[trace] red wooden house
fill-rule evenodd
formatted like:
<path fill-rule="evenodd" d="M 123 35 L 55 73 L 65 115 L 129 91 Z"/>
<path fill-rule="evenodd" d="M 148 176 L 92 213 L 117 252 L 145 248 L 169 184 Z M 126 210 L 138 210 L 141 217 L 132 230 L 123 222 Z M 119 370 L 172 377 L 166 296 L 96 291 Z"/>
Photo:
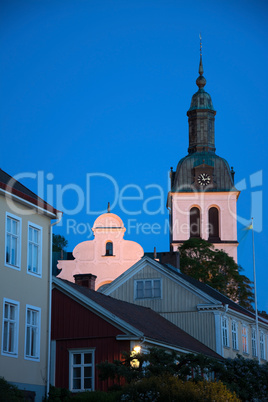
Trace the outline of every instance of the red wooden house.
<path fill-rule="evenodd" d="M 149 347 L 155 346 L 183 353 L 193 352 L 205 354 L 212 357 L 220 358 L 220 356 L 203 344 L 152 310 L 144 307 L 128 303 L 102 294 L 86 287 L 54 277 L 52 294 L 51 361 L 51 384 L 57 387 L 67 388 L 74 392 L 86 390 L 107 390 L 111 383 L 99 381 L 96 365 L 104 361 L 112 362 L 116 359 L 120 359 L 123 351 L 131 351 L 137 344 L 144 350 Z M 85 286 L 85 279 L 81 282 Z"/>

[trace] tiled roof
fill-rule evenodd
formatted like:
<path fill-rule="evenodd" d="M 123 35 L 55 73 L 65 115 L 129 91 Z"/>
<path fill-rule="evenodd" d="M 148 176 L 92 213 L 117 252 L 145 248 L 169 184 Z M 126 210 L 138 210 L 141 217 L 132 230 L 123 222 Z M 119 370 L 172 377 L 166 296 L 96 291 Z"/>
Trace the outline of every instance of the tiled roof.
<path fill-rule="evenodd" d="M 31 203 L 56 215 L 58 211 L 53 207 L 45 201 L 39 197 L 37 195 L 7 173 L 0 168 L 0 188 L 8 192 L 8 193 L 13 194 L 22 199 Z"/>
<path fill-rule="evenodd" d="M 202 343 L 197 340 L 175 325 L 151 309 L 119 300 L 103 294 L 78 285 L 68 281 L 57 278 L 59 280 L 67 284 L 72 288 L 79 292 L 116 316 L 143 333 L 145 337 L 161 342 L 194 352 L 201 353 L 214 358 L 222 359 L 222 357 Z"/>

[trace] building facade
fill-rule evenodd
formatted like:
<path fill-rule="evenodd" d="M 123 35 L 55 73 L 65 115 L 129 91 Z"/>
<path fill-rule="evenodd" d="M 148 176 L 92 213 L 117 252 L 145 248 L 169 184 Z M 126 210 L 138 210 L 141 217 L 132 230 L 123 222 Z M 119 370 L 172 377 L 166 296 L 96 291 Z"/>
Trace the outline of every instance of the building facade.
<path fill-rule="evenodd" d="M 0 220 L 1 224 L 0 239 L 1 254 L 0 269 L 1 274 L 0 289 L 0 331 L 1 337 L 0 374 L 9 382 L 16 385 L 34 400 L 42 400 L 46 393 L 46 388 L 48 384 L 49 356 L 50 302 L 50 286 L 51 276 L 50 272 L 51 244 L 51 220 L 57 218 L 58 211 L 42 200 L 29 190 L 6 173 L 0 169 Z"/>
<path fill-rule="evenodd" d="M 103 293 L 122 300 L 151 308 L 204 344 L 225 358 L 235 358 L 238 353 L 247 358 L 257 359 L 262 363 L 266 363 L 268 359 L 268 320 L 259 317 L 257 334 L 255 317 L 253 313 L 240 306 L 209 286 L 182 273 L 173 266 L 160 263 L 146 256 L 104 289 Z"/>
<path fill-rule="evenodd" d="M 57 266 L 61 271 L 58 276 L 59 278 L 74 281 L 74 275 L 91 273 L 97 277 L 96 282 L 96 289 L 109 283 L 112 281 L 136 262 L 144 255 L 144 251 L 138 243 L 124 239 L 125 228 L 123 222 L 118 215 L 108 212 L 99 216 L 94 223 L 92 230 L 94 235 L 94 240 L 81 242 L 75 247 L 73 251 L 74 260 L 59 260 Z"/>
<path fill-rule="evenodd" d="M 115 360 L 121 360 L 124 352 L 134 352 L 138 347 L 141 352 L 146 353 L 150 347 L 157 347 L 169 351 L 174 351 L 180 354 L 189 353 L 201 353 L 207 356 L 222 359 L 218 354 L 158 314 L 153 310 L 110 297 L 78 284 L 53 277 L 52 306 L 51 383 L 57 387 L 66 388 L 74 392 L 98 390 L 107 391 L 113 384 L 110 380 L 100 381 L 98 374 L 97 364 L 107 361 L 111 363 Z"/>

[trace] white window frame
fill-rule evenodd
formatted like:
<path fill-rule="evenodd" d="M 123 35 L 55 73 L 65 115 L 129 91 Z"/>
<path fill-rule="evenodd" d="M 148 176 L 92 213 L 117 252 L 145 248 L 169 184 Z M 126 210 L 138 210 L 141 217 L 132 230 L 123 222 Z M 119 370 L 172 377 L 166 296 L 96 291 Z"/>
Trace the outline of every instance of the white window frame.
<path fill-rule="evenodd" d="M 232 321 L 232 349 L 235 350 L 239 350 L 238 341 L 238 325 L 237 321 L 233 320 Z"/>
<path fill-rule="evenodd" d="M 162 299 L 162 282 L 161 278 L 151 278 L 145 279 L 141 278 L 143 279 L 138 279 L 134 281 L 134 300 L 142 300 L 144 299 L 149 300 L 153 300 L 151 299 L 157 300 Z M 152 295 L 153 296 L 147 297 L 145 295 L 145 282 L 149 282 L 151 283 Z M 159 281 L 160 283 L 160 296 L 154 296 L 154 281 Z M 139 282 L 143 282 L 143 295 L 142 297 L 138 297 L 137 292 L 138 281 Z"/>
<path fill-rule="evenodd" d="M 221 327 L 222 331 L 222 339 L 223 347 L 229 347 L 229 319 L 225 316 L 223 316 L 222 319 L 222 323 Z"/>
<path fill-rule="evenodd" d="M 18 345 L 19 323 L 19 317 L 20 303 L 17 301 L 12 300 L 4 297 L 3 302 L 3 310 L 2 331 L 2 338 L 1 353 L 2 355 L 11 357 L 18 358 Z M 10 351 L 4 350 L 4 340 L 5 322 L 7 322 L 8 328 L 8 334 L 9 334 L 10 328 L 10 324 L 14 322 L 14 350 L 9 352 Z M 11 305 L 15 307 L 15 316 L 14 320 L 13 320 L 9 318 L 5 318 L 5 306 L 7 305 Z M 9 335 L 8 336 L 9 339 Z"/>
<path fill-rule="evenodd" d="M 36 361 L 40 361 L 40 348 L 41 326 L 41 308 L 27 304 L 26 306 L 25 323 L 25 339 L 24 354 L 24 358 L 27 360 Z M 27 354 L 27 347 L 28 333 L 28 329 L 29 327 L 31 342 L 32 340 L 32 335 L 33 331 L 36 331 L 36 337 L 35 354 L 33 355 Z M 27 320 L 28 311 L 37 313 L 37 322 L 36 324 L 28 323 Z"/>
<path fill-rule="evenodd" d="M 257 357 L 257 344 L 256 339 L 257 341 L 256 332 L 256 328 L 254 327 L 252 327 L 251 331 L 252 349 L 252 355 L 253 357 Z"/>
<path fill-rule="evenodd" d="M 69 352 L 69 390 L 73 392 L 95 391 L 95 350 L 94 348 L 90 348 L 86 349 L 82 348 L 84 349 L 70 349 Z M 85 389 L 84 386 L 84 373 L 82 369 L 81 372 L 81 389 L 79 389 L 73 388 L 73 368 L 77 368 L 79 367 L 83 368 L 86 367 L 91 367 L 92 374 L 91 385 L 92 385 L 91 389 Z M 74 365 L 73 360 L 73 356 L 76 354 L 81 354 L 81 358 L 83 356 L 81 359 L 81 364 Z M 86 354 L 89 353 L 92 355 L 92 359 L 91 363 L 87 364 L 84 363 L 84 355 Z"/>
<path fill-rule="evenodd" d="M 242 351 L 244 354 L 248 354 L 248 327 L 244 324 L 242 324 L 241 334 L 242 336 Z M 243 329 L 245 329 L 245 333 L 243 333 Z M 245 343 L 244 345 L 243 339 L 245 339 Z"/>
<path fill-rule="evenodd" d="M 28 224 L 28 232 L 27 251 L 27 273 L 34 276 L 42 277 L 42 250 L 43 232 L 43 228 L 29 221 Z M 30 244 L 34 244 L 33 245 L 38 247 L 38 258 L 37 256 L 38 262 L 38 267 L 37 272 L 35 272 L 29 269 L 30 257 L 30 252 L 29 248 Z M 36 243 L 32 240 L 30 242 L 30 235 L 29 237 L 30 232 L 30 228 L 34 229 L 39 231 L 39 241 L 40 242 Z"/>
<path fill-rule="evenodd" d="M 21 268 L 21 222 L 21 218 L 11 213 L 7 212 L 6 211 L 5 230 L 5 251 L 4 255 L 5 261 L 5 266 L 9 267 L 13 269 L 20 270 Z M 8 233 L 14 238 L 17 238 L 17 251 L 15 264 L 12 264 L 6 260 L 7 253 L 8 237 L 7 224 L 8 218 L 9 218 L 18 222 L 18 233 L 16 234 L 11 233 L 13 232 Z"/>
<path fill-rule="evenodd" d="M 260 331 L 260 357 L 263 361 L 264 360 L 266 359 L 265 348 L 266 344 L 265 346 L 265 335 L 263 331 Z"/>

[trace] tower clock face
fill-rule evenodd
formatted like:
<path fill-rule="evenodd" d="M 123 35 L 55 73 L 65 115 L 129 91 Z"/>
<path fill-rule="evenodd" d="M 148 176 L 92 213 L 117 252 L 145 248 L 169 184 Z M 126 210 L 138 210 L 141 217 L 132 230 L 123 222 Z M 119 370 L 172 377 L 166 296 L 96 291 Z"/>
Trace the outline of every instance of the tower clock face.
<path fill-rule="evenodd" d="M 206 173 L 203 173 L 199 174 L 199 175 L 197 179 L 199 185 L 202 186 L 206 186 L 210 184 L 211 182 L 211 177 Z"/>

